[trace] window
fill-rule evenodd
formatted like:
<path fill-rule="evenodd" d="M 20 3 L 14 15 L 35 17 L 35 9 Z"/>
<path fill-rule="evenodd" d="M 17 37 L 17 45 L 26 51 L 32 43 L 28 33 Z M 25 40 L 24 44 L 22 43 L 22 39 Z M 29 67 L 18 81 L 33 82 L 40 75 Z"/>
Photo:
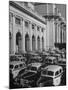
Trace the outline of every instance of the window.
<path fill-rule="evenodd" d="M 41 31 L 44 32 L 44 28 L 42 28 Z"/>
<path fill-rule="evenodd" d="M 29 22 L 25 21 L 25 26 L 28 27 L 28 23 Z"/>
<path fill-rule="evenodd" d="M 34 25 L 32 23 L 32 29 L 34 29 Z"/>
<path fill-rule="evenodd" d="M 58 71 L 54 74 L 57 75 L 59 74 L 59 71 Z"/>
<path fill-rule="evenodd" d="M 28 6 L 28 2 L 24 2 L 24 4 L 27 8 Z"/>
<path fill-rule="evenodd" d="M 62 72 L 61 68 L 60 70 L 60 74 Z"/>
<path fill-rule="evenodd" d="M 53 72 L 52 71 L 48 71 L 48 75 L 53 76 Z"/>
<path fill-rule="evenodd" d="M 10 69 L 13 69 L 13 65 L 10 65 Z"/>
<path fill-rule="evenodd" d="M 38 26 L 37 28 L 38 32 L 40 28 Z"/>
<path fill-rule="evenodd" d="M 18 67 L 18 65 L 16 65 L 15 68 L 16 70 Z"/>
<path fill-rule="evenodd" d="M 42 73 L 42 74 L 47 75 L 47 70 L 43 70 Z"/>
<path fill-rule="evenodd" d="M 31 67 L 32 72 L 33 71 L 37 71 L 37 68 L 35 67 Z"/>
<path fill-rule="evenodd" d="M 24 65 L 20 64 L 20 68 L 21 67 Z"/>
<path fill-rule="evenodd" d="M 21 24 L 21 20 L 20 19 L 16 17 L 15 22 L 17 24 Z"/>

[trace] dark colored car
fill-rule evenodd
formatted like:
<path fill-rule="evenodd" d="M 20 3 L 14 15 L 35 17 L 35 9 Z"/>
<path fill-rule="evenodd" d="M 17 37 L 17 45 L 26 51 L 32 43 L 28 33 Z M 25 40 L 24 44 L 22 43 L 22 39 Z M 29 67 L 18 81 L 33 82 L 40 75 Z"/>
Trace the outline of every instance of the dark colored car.
<path fill-rule="evenodd" d="M 32 64 L 28 65 L 27 70 L 23 73 L 25 74 L 20 74 L 18 78 L 18 80 L 21 86 L 25 88 L 28 87 L 36 87 L 37 86 L 36 83 L 37 81 L 40 77 L 41 71 L 40 73 L 40 68 L 41 64 L 39 63 L 30 63 Z"/>

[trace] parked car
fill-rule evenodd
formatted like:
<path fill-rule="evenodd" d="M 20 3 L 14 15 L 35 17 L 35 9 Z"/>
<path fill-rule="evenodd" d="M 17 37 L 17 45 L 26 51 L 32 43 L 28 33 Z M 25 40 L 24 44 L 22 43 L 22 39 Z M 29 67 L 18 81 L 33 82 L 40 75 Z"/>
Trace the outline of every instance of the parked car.
<path fill-rule="evenodd" d="M 52 56 L 48 56 L 47 58 L 46 56 L 45 63 L 49 65 L 50 64 L 56 64 L 57 62 L 57 61 L 56 57 Z"/>
<path fill-rule="evenodd" d="M 66 59 L 64 58 L 60 58 L 58 62 L 58 65 L 62 66 L 65 71 L 66 68 Z"/>
<path fill-rule="evenodd" d="M 10 62 L 13 61 L 22 61 L 26 62 L 26 58 L 21 55 L 10 55 L 9 60 L 10 58 Z"/>
<path fill-rule="evenodd" d="M 19 61 L 14 61 L 10 62 L 10 63 L 9 67 L 12 72 L 13 76 L 14 79 L 18 74 L 18 73 L 21 71 L 19 70 L 26 69 L 26 65 L 25 62 Z"/>
<path fill-rule="evenodd" d="M 36 56 L 31 56 L 29 62 L 30 63 L 41 62 L 42 62 L 42 58 L 38 55 Z"/>
<path fill-rule="evenodd" d="M 20 82 L 20 85 L 23 87 L 28 87 L 26 86 L 31 87 L 36 87 L 36 83 L 40 76 L 41 72 L 40 71 L 41 63 L 32 63 L 28 65 L 27 70 L 23 73 L 25 74 L 22 74 L 19 76 L 20 80 L 19 78 Z"/>
<path fill-rule="evenodd" d="M 40 87 L 54 85 L 55 86 L 60 85 L 61 81 L 61 79 L 63 72 L 63 68 L 61 66 L 55 65 L 48 65 L 47 67 L 43 68 L 41 72 L 41 76 L 39 80 L 37 82 L 37 86 L 41 86 Z"/>

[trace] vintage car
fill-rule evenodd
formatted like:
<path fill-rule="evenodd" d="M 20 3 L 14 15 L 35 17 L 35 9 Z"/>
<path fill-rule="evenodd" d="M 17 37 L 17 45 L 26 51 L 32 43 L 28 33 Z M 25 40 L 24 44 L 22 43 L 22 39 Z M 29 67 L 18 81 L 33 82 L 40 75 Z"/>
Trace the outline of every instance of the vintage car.
<path fill-rule="evenodd" d="M 56 57 L 57 61 L 58 60 L 61 58 L 61 54 L 57 53 L 51 55 L 55 57 Z"/>
<path fill-rule="evenodd" d="M 12 72 L 13 76 L 14 79 L 22 69 L 26 69 L 26 65 L 25 62 L 19 61 L 14 61 L 10 62 L 10 63 L 9 67 Z"/>
<path fill-rule="evenodd" d="M 46 56 L 45 63 L 49 65 L 50 64 L 56 64 L 57 62 L 57 61 L 56 57 L 52 56 L 48 56 L 47 58 Z"/>
<path fill-rule="evenodd" d="M 42 62 L 42 58 L 38 55 L 34 56 L 31 56 L 29 62 L 30 63 L 41 62 Z"/>
<path fill-rule="evenodd" d="M 43 68 L 41 72 L 41 76 L 39 80 L 37 82 L 37 86 L 41 87 L 46 86 L 52 86 L 52 85 L 56 86 L 60 85 L 61 81 L 61 79 L 63 72 L 63 68 L 61 66 L 55 65 L 48 65 L 47 67 Z"/>
<path fill-rule="evenodd" d="M 32 63 L 28 65 L 27 69 L 24 73 L 24 74 L 19 75 L 19 81 L 21 86 L 24 87 L 28 87 L 26 86 L 31 87 L 36 87 L 36 83 L 37 81 L 40 77 L 41 72 L 40 71 L 41 63 Z"/>
<path fill-rule="evenodd" d="M 26 62 L 26 58 L 21 55 L 15 55 L 17 54 L 13 55 L 10 55 L 9 57 L 10 61 L 22 61 Z"/>
<path fill-rule="evenodd" d="M 66 68 L 66 59 L 65 58 L 61 58 L 59 59 L 57 64 L 63 67 L 64 71 Z"/>

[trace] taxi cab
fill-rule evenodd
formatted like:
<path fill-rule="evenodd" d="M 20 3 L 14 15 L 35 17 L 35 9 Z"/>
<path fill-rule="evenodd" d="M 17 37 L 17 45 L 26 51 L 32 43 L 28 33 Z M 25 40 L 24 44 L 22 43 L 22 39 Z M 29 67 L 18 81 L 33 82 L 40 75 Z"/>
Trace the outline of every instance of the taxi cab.
<path fill-rule="evenodd" d="M 12 72 L 13 76 L 13 78 L 15 78 L 21 70 L 26 68 L 26 66 L 25 62 L 19 61 L 14 61 L 10 62 L 10 63 L 9 67 Z"/>
<path fill-rule="evenodd" d="M 26 62 L 26 58 L 21 55 L 18 55 L 14 54 L 16 55 L 11 54 L 9 57 L 10 61 L 22 61 Z"/>
<path fill-rule="evenodd" d="M 57 61 L 56 57 L 52 56 L 47 56 L 49 57 L 46 57 L 45 63 L 48 64 L 56 64 L 57 62 Z"/>
<path fill-rule="evenodd" d="M 38 86 L 45 86 L 50 85 L 48 86 L 52 85 L 56 86 L 60 85 L 61 81 L 61 79 L 63 72 L 63 68 L 61 66 L 55 65 L 48 65 L 47 67 L 43 68 L 41 72 L 41 76 L 37 83 Z"/>
<path fill-rule="evenodd" d="M 41 63 L 32 63 L 28 65 L 26 71 L 22 74 L 20 76 L 20 84 L 22 87 L 27 86 L 25 85 L 32 87 L 36 87 L 36 83 L 37 81 L 40 77 L 41 72 L 40 71 Z M 24 81 L 26 82 L 23 82 Z M 24 85 L 25 86 L 23 86 L 23 85 Z"/>

